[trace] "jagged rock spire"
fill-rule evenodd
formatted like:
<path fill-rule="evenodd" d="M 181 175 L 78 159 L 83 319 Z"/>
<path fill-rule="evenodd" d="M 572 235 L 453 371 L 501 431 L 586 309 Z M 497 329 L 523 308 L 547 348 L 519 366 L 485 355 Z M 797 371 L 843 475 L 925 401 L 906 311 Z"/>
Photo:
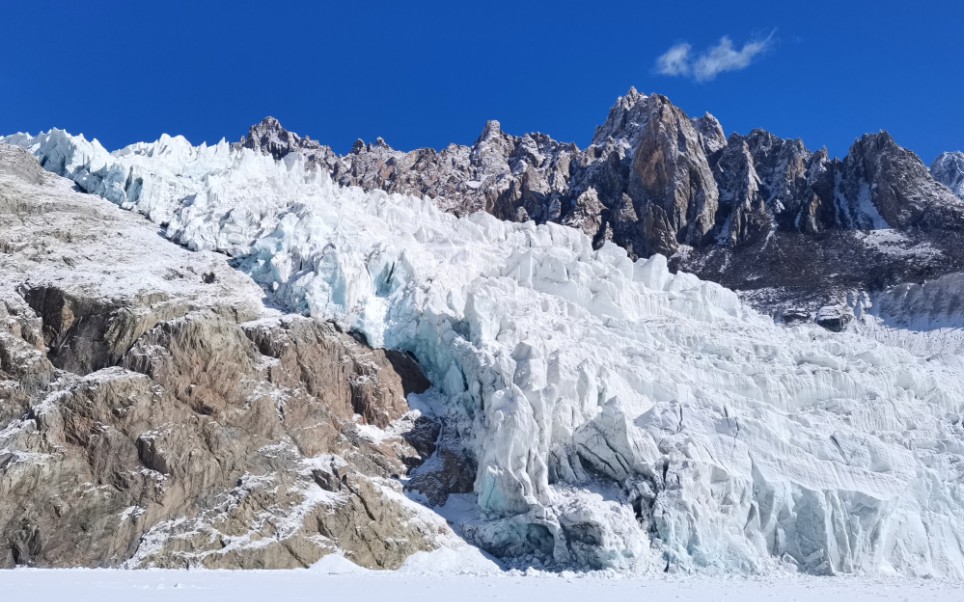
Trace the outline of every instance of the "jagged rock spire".
<path fill-rule="evenodd" d="M 282 158 L 293 150 L 300 148 L 304 142 L 297 134 L 287 131 L 275 117 L 269 116 L 250 128 L 248 134 L 239 141 L 240 146 L 272 155 L 276 159 Z"/>
<path fill-rule="evenodd" d="M 632 86 L 626 95 L 619 97 L 611 109 L 605 122 L 596 128 L 592 144 L 603 144 L 608 140 L 626 139 L 631 140 L 640 129 L 645 126 L 649 114 L 648 103 L 649 97 L 639 92 Z"/>

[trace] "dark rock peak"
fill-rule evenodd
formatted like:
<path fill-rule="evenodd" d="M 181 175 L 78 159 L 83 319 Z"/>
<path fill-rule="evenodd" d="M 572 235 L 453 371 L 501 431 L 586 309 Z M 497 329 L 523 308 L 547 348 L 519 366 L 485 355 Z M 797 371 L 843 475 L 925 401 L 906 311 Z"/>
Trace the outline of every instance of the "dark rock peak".
<path fill-rule="evenodd" d="M 856 154 L 867 155 L 878 154 L 886 152 L 895 152 L 905 150 L 898 146 L 890 134 L 886 130 L 882 130 L 876 133 L 866 133 L 855 139 L 849 151 L 848 155 L 852 155 Z"/>
<path fill-rule="evenodd" d="M 269 116 L 251 127 L 247 135 L 241 138 L 237 146 L 250 149 L 272 155 L 276 159 L 280 159 L 294 150 L 311 149 L 321 149 L 321 145 L 307 137 L 303 138 L 296 134 L 285 129 L 276 118 Z"/>
<path fill-rule="evenodd" d="M 915 153 L 899 146 L 887 132 L 864 135 L 855 142 L 843 162 L 842 191 L 851 204 L 859 203 L 868 198 L 888 226 L 901 229 L 916 228 L 925 229 L 964 230 L 964 207 L 947 187 L 934 180 L 930 171 Z"/>

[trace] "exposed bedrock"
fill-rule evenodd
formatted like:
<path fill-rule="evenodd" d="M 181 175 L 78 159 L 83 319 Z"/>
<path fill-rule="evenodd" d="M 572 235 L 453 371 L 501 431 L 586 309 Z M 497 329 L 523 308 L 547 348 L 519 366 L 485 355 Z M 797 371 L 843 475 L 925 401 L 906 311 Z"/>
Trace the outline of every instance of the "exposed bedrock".
<path fill-rule="evenodd" d="M 391 480 L 419 463 L 424 455 L 399 436 L 377 443 L 364 438 L 359 426 L 396 424 L 407 412 L 402 379 L 382 352 L 367 349 L 353 339 L 309 318 L 293 317 L 244 325 L 204 309 L 167 322 L 140 308 L 142 316 L 157 323 L 108 366 L 75 374 L 53 366 L 85 367 L 105 355 L 87 345 L 73 344 L 49 349 L 50 360 L 36 353 L 22 353 L 23 362 L 6 362 L 4 373 L 26 383 L 25 375 L 34 374 L 34 386 L 4 398 L 5 427 L 0 440 L 0 564 L 43 566 L 188 566 L 270 568 L 305 566 L 338 548 L 361 565 L 385 568 L 397 566 L 413 551 L 432 548 L 433 533 L 408 518 L 409 512 L 383 492 L 401 487 Z M 109 332 L 109 319 L 97 331 L 89 319 L 81 333 L 109 349 L 120 344 Z M 6 357 L 14 345 L 28 346 L 27 340 L 6 332 L 0 347 Z M 44 325 L 62 319 L 60 310 L 38 314 Z M 47 287 L 48 299 L 61 294 Z"/>

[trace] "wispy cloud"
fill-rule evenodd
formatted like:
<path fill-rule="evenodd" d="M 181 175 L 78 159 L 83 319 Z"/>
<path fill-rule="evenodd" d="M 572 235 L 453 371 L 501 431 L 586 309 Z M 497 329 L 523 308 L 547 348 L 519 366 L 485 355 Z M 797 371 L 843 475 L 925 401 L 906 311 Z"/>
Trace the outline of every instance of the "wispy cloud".
<path fill-rule="evenodd" d="M 688 43 L 679 43 L 671 47 L 656 60 L 655 71 L 661 75 L 691 77 L 700 82 L 710 81 L 721 73 L 729 71 L 738 71 L 746 68 L 759 56 L 771 47 L 774 31 L 766 37 L 751 40 L 738 49 L 728 36 L 723 36 L 717 45 L 708 48 L 695 57 L 692 52 L 692 46 Z"/>
<path fill-rule="evenodd" d="M 658 73 L 673 76 L 678 76 L 689 75 L 691 71 L 690 58 L 691 45 L 687 43 L 681 43 L 673 46 L 657 59 L 656 68 Z"/>

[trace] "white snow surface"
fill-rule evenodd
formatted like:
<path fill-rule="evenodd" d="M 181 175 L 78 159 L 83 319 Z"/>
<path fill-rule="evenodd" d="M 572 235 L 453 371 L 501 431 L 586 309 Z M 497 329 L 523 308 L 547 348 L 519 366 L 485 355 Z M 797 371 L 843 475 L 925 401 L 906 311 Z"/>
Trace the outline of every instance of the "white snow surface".
<path fill-rule="evenodd" d="M 179 136 L 108 153 L 99 144 L 55 130 L 36 137 L 17 135 L 3 140 L 29 148 L 48 169 L 75 180 L 82 188 L 162 223 L 168 237 L 191 248 L 227 252 L 282 306 L 361 331 L 373 345 L 413 352 L 436 386 L 432 410 L 456 423 L 463 442 L 478 458 L 476 515 L 464 530 L 466 537 L 490 550 L 543 558 L 558 565 L 651 572 L 696 570 L 762 573 L 794 567 L 812 573 L 896 574 L 964 578 L 964 397 L 960 370 L 856 334 L 833 334 L 812 326 L 783 328 L 741 304 L 735 293 L 687 274 L 671 275 L 662 256 L 633 262 L 614 244 L 595 250 L 586 236 L 564 226 L 505 223 L 483 213 L 460 219 L 438 211 L 429 200 L 338 187 L 294 153 L 279 161 L 225 144 L 195 147 Z"/>
<path fill-rule="evenodd" d="M 685 602 L 717 602 L 721 601 L 758 602 L 777 600 L 808 602 L 903 602 L 923 600 L 930 602 L 959 602 L 960 583 L 950 581 L 787 576 L 758 578 L 688 577 L 623 578 L 606 574 L 510 574 L 468 575 L 442 570 L 427 574 L 405 570 L 391 573 L 351 569 L 345 564 L 298 571 L 114 570 L 51 570 L 21 569 L 0 573 L 0 587 L 9 600 L 69 600 L 73 602 L 161 602 L 227 602 L 273 600 L 296 602 L 323 600 L 391 600 L 395 602 L 470 602 L 494 600 L 524 600 L 528 602 L 583 602 L 602 598 L 616 600 L 677 600 Z"/>

